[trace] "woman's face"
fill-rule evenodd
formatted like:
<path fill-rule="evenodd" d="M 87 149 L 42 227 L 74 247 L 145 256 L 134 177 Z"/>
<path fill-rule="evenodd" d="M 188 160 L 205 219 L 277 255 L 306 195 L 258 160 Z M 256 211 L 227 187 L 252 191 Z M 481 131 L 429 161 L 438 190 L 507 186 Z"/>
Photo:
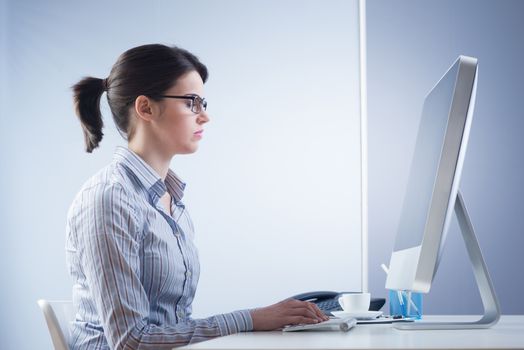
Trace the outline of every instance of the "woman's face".
<path fill-rule="evenodd" d="M 191 106 L 193 102 L 189 99 L 167 98 L 163 98 L 160 102 L 160 113 L 154 123 L 155 133 L 159 140 L 165 148 L 165 151 L 173 155 L 194 153 L 198 149 L 198 144 L 203 135 L 203 125 L 209 121 L 208 113 L 203 109 L 197 114 L 192 111 Z M 204 97 L 203 82 L 199 74 L 195 71 L 190 71 L 179 78 L 174 86 L 167 90 L 163 95 L 180 96 L 193 96 Z"/>

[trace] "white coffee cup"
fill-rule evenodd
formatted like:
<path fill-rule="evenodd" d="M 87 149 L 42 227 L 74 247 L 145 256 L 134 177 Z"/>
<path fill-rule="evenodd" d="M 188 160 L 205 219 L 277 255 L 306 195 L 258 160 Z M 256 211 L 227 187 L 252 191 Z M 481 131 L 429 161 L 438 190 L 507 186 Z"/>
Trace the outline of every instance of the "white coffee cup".
<path fill-rule="evenodd" d="M 369 310 L 371 298 L 369 293 L 347 293 L 341 295 L 338 299 L 339 304 L 345 312 L 353 313 L 357 313 L 366 312 Z"/>

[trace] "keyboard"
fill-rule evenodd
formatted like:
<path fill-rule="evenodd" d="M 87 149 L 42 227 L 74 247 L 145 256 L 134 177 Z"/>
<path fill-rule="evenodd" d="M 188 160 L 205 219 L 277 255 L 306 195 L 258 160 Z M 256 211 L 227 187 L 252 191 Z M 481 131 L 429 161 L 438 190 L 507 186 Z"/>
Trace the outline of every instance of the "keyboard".
<path fill-rule="evenodd" d="M 306 324 L 292 325 L 284 327 L 283 330 L 284 332 L 313 330 L 316 331 L 338 331 L 347 332 L 357 324 L 357 320 L 354 318 L 346 318 L 344 319 L 332 319 L 315 324 Z"/>
<path fill-rule="evenodd" d="M 317 302 L 316 304 L 319 308 L 321 310 L 327 315 L 330 315 L 332 311 L 342 311 L 342 309 L 337 299 L 328 299 L 326 300 Z"/>

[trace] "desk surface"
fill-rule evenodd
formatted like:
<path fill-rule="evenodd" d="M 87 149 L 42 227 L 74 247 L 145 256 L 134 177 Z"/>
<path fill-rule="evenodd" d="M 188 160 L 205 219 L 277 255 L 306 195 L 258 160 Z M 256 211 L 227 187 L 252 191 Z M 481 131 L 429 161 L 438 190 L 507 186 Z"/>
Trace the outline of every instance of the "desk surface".
<path fill-rule="evenodd" d="M 442 349 L 450 348 L 457 349 L 524 349 L 524 316 L 503 316 L 497 325 L 488 329 L 462 330 L 399 330 L 392 328 L 391 324 L 358 325 L 348 332 L 253 332 L 240 333 L 203 342 L 184 347 L 179 349 L 321 349 Z M 424 319 L 428 321 L 453 321 L 474 320 L 480 318 L 477 316 L 425 316 Z"/>

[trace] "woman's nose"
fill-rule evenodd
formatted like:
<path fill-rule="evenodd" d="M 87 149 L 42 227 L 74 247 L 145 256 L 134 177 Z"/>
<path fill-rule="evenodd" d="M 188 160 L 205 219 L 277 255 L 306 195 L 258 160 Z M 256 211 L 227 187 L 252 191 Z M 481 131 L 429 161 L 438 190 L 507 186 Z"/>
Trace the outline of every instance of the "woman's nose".
<path fill-rule="evenodd" d="M 208 112 L 203 110 L 199 115 L 198 118 L 198 122 L 199 124 L 203 124 L 209 122 L 210 119 L 209 116 Z"/>

